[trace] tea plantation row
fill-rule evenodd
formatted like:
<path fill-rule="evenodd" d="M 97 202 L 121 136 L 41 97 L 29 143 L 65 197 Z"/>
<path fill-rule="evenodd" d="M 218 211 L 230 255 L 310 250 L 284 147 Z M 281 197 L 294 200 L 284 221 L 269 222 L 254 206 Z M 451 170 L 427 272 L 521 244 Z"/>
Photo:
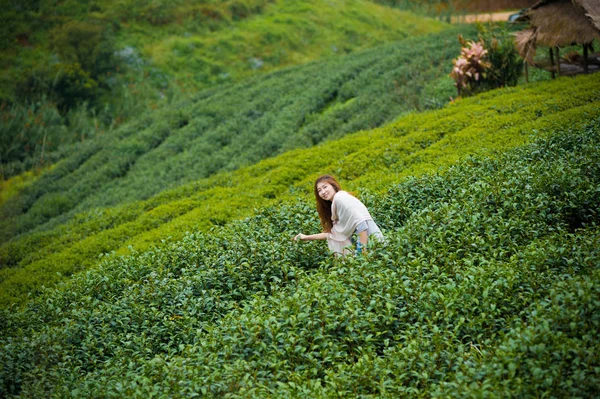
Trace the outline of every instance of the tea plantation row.
<path fill-rule="evenodd" d="M 74 148 L 73 153 L 17 195 L 5 201 L 0 208 L 0 241 L 4 242 L 18 235 L 34 230 L 49 230 L 83 211 L 146 199 L 162 191 L 224 171 L 234 170 L 298 147 L 309 147 L 325 140 L 338 138 L 350 132 L 379 126 L 408 111 L 426 107 L 428 99 L 440 104 L 446 103 L 454 92 L 451 79 L 447 75 L 451 67 L 451 60 L 459 52 L 459 45 L 455 38 L 460 30 L 450 29 L 441 34 L 409 39 L 348 56 L 279 71 L 235 85 L 227 85 L 202 92 L 193 100 L 180 101 L 169 107 L 146 114 L 112 133 Z"/>
<path fill-rule="evenodd" d="M 560 128 L 531 143 L 492 158 L 471 157 L 441 173 L 409 178 L 381 193 L 366 190 L 362 195 L 388 239 L 364 258 L 331 259 L 323 242 L 297 243 L 289 239 L 299 231 L 316 231 L 319 223 L 311 201 L 300 200 L 258 210 L 252 218 L 188 235 L 182 239 L 145 252 L 106 260 L 98 268 L 76 276 L 60 288 L 47 290 L 21 310 L 2 310 L 0 391 L 3 397 L 303 397 L 593 397 L 600 383 L 600 226 L 600 119 L 598 115 L 577 128 Z"/>
<path fill-rule="evenodd" d="M 278 69 L 334 57 L 395 41 L 431 33 L 437 33 L 450 26 L 431 19 L 376 4 L 367 0 L 211 0 L 177 1 L 101 0 L 78 2 L 70 0 L 5 2 L 0 19 L 0 63 L 3 73 L 0 77 L 0 138 L 0 175 L 6 178 L 34 168 L 44 167 L 62 158 L 68 145 L 111 134 L 125 122 L 136 119 L 145 112 L 179 103 L 206 88 L 225 83 L 229 84 Z"/>
<path fill-rule="evenodd" d="M 442 166 L 451 165 L 467 154 L 488 152 L 521 144 L 529 140 L 533 131 L 543 133 L 580 125 L 600 115 L 597 104 L 600 99 L 600 82 L 592 76 L 583 76 L 487 93 L 478 97 L 458 102 L 442 110 L 407 116 L 381 129 L 361 132 L 305 150 L 297 150 L 234 172 L 224 173 L 161 194 L 148 200 L 108 209 L 101 209 L 79 214 L 69 222 L 50 230 L 26 235 L 0 247 L 4 267 L 0 272 L 0 302 L 3 306 L 27 301 L 29 291 L 35 296 L 42 285 L 50 286 L 78 271 L 94 266 L 100 255 L 113 251 L 127 254 L 129 246 L 140 251 L 149 248 L 162 240 L 178 240 L 188 231 L 206 230 L 212 225 L 222 225 L 231 220 L 249 215 L 256 207 L 308 194 L 315 175 L 328 170 L 348 183 L 350 189 L 370 188 L 380 191 L 403 178 L 432 171 Z"/>

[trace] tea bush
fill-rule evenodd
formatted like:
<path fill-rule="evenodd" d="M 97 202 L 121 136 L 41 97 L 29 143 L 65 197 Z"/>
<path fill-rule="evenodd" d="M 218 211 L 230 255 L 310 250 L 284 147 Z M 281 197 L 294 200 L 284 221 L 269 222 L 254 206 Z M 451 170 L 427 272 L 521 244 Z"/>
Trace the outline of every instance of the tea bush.
<path fill-rule="evenodd" d="M 544 396 L 591 397 L 600 381 L 597 332 L 599 324 L 600 264 L 600 133 L 598 116 L 579 128 L 564 128 L 511 151 L 491 157 L 470 157 L 440 174 L 430 174 L 396 183 L 382 194 L 362 197 L 388 238 L 365 258 L 330 259 L 323 243 L 297 243 L 290 240 L 297 231 L 317 231 L 319 222 L 311 201 L 299 200 L 257 210 L 255 216 L 135 254 L 105 260 L 98 268 L 79 275 L 57 289 L 49 289 L 22 309 L 2 310 L 0 387 L 4 396 L 203 397 L 414 397 Z M 575 208 L 581 223 L 571 223 Z"/>
<path fill-rule="evenodd" d="M 78 271 L 94 266 L 101 254 L 114 251 L 124 255 L 130 246 L 138 250 L 147 249 L 160 240 L 178 240 L 188 231 L 203 230 L 251 214 L 255 208 L 309 193 L 312 181 L 320 171 L 327 171 L 340 177 L 351 188 L 369 188 L 381 191 L 403 178 L 434 171 L 441 167 L 450 165 L 468 154 L 483 153 L 509 148 L 527 142 L 535 130 L 542 134 L 571 127 L 578 128 L 600 114 L 597 105 L 600 88 L 592 75 L 499 91 L 464 100 L 444 109 L 429 113 L 409 115 L 381 129 L 361 132 L 305 150 L 295 150 L 238 171 L 220 174 L 161 194 L 150 199 L 113 208 L 97 209 L 79 214 L 67 223 L 61 224 L 56 220 L 52 228 L 25 235 L 0 247 L 0 257 L 4 266 L 0 272 L 1 302 L 5 305 L 26 302 L 28 293 L 35 295 L 42 285 L 50 286 Z M 547 97 L 548 90 L 556 94 L 551 98 Z M 574 227 L 578 216 L 574 216 Z"/>

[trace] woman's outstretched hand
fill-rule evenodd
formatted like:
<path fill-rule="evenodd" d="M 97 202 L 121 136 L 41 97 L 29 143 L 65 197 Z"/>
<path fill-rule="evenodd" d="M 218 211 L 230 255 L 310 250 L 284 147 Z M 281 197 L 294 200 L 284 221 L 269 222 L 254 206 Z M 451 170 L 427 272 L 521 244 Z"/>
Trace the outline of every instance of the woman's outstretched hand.
<path fill-rule="evenodd" d="M 292 239 L 295 241 L 301 240 L 305 240 L 306 236 L 303 234 L 301 233 L 297 235 Z"/>

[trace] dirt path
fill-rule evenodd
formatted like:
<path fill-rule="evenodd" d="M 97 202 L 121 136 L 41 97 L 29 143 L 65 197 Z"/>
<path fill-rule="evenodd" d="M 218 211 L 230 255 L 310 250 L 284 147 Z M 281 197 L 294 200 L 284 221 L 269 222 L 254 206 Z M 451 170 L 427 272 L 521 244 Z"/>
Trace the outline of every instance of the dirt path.
<path fill-rule="evenodd" d="M 451 18 L 451 22 L 456 23 L 473 23 L 478 22 L 501 21 L 507 21 L 510 16 L 518 11 L 508 11 L 506 12 L 487 13 L 477 14 L 473 14 L 457 16 Z"/>

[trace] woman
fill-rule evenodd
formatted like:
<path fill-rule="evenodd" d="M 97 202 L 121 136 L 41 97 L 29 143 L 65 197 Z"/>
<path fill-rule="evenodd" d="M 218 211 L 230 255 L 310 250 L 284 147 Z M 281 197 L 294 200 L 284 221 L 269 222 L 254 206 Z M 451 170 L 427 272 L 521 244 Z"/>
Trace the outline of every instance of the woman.
<path fill-rule="evenodd" d="M 327 240 L 329 249 L 337 255 L 345 255 L 350 253 L 348 246 L 352 245 L 351 239 L 354 234 L 358 235 L 357 248 L 357 253 L 365 252 L 370 238 L 382 241 L 383 235 L 363 203 L 346 191 L 342 191 L 340 185 L 335 178 L 329 175 L 322 175 L 315 181 L 314 189 L 317 205 L 317 209 L 324 232 L 311 235 L 298 234 L 293 239 L 306 241 L 313 240 Z"/>

